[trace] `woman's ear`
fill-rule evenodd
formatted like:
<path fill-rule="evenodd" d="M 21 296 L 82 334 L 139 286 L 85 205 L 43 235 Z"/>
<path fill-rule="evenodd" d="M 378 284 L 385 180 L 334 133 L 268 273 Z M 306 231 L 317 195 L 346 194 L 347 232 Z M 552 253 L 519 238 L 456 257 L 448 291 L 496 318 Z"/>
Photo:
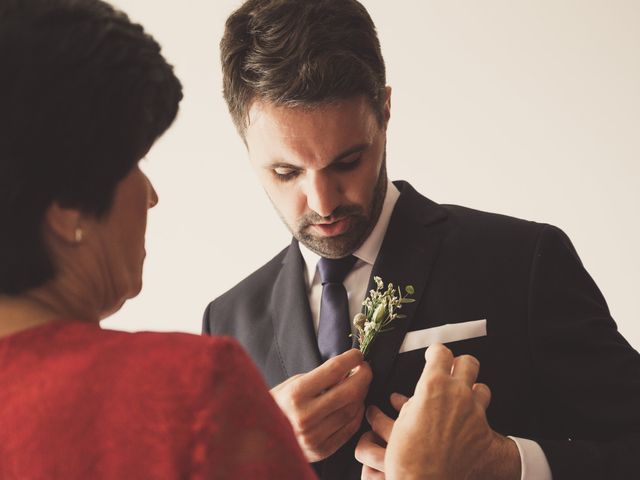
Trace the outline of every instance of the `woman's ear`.
<path fill-rule="evenodd" d="M 81 225 L 81 213 L 78 209 L 61 207 L 58 202 L 53 202 L 46 211 L 45 216 L 45 229 L 56 238 L 67 243 L 80 243 L 83 238 L 83 231 Z"/>

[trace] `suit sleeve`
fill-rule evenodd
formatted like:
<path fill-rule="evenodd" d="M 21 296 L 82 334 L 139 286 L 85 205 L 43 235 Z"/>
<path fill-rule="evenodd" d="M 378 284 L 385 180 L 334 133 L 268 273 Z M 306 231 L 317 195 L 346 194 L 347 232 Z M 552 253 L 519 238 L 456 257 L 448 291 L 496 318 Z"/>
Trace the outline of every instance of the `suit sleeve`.
<path fill-rule="evenodd" d="M 555 227 L 547 226 L 541 233 L 532 263 L 528 311 L 528 324 L 540 416 L 544 427 L 541 431 L 542 438 L 534 438 L 541 446 L 550 464 L 554 480 L 569 479 L 621 479 L 636 478 L 640 471 L 640 356 L 620 334 L 600 291 L 582 264 L 568 237 Z"/>

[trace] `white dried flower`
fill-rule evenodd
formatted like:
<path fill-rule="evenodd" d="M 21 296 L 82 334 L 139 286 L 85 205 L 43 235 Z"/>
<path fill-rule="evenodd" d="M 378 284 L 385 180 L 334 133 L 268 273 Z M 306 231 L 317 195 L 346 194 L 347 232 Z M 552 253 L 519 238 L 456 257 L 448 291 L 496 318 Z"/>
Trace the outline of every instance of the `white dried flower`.
<path fill-rule="evenodd" d="M 403 317 L 396 312 L 398 311 L 404 303 L 409 303 L 415 301 L 407 296 L 414 294 L 414 288 L 410 285 L 405 287 L 405 295 L 403 298 L 401 289 L 398 286 L 397 291 L 392 282 L 388 284 L 387 288 L 384 292 L 384 283 L 380 277 L 375 276 L 374 281 L 377 289 L 369 291 L 369 296 L 362 302 L 363 308 L 363 312 L 359 313 L 354 317 L 353 322 L 359 333 L 358 338 L 360 345 L 360 351 L 366 356 L 369 346 L 380 332 L 384 330 L 394 319 Z"/>

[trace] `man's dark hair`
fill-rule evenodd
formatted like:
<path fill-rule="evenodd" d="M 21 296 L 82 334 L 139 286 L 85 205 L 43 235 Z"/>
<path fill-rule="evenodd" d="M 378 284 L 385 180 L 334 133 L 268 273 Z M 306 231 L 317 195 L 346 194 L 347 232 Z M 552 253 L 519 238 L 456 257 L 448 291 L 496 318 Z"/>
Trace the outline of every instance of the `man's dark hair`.
<path fill-rule="evenodd" d="M 384 120 L 385 86 L 385 68 L 375 27 L 365 8 L 355 0 L 248 0 L 228 18 L 224 34 L 220 45 L 224 96 L 237 129 L 244 138 L 248 111 L 253 100 L 261 100 L 283 106 L 313 106 L 363 95 L 368 99 L 381 124 Z"/>
<path fill-rule="evenodd" d="M 0 8 L 0 294 L 17 294 L 40 285 L 55 276 L 55 269 L 44 242 L 42 231 L 44 214 L 53 201 L 101 218 L 109 211 L 117 183 L 127 175 L 156 140 L 174 121 L 182 94 L 182 88 L 171 67 L 162 56 L 155 40 L 125 15 L 100 0 L 1 0 Z"/>

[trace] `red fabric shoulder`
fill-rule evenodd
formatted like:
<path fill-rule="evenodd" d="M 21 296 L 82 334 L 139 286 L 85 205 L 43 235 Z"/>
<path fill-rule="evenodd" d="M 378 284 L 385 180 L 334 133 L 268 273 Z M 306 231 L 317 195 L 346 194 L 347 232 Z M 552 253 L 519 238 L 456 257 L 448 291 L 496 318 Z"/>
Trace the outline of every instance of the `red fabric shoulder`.
<path fill-rule="evenodd" d="M 59 323 L 33 329 L 0 340 L 0 462 L 0 478 L 192 478 L 261 478 L 296 479 L 315 478 L 297 445 L 289 424 L 272 399 L 258 371 L 235 340 L 176 333 L 130 333 L 102 330 L 98 326 L 78 323 Z"/>

